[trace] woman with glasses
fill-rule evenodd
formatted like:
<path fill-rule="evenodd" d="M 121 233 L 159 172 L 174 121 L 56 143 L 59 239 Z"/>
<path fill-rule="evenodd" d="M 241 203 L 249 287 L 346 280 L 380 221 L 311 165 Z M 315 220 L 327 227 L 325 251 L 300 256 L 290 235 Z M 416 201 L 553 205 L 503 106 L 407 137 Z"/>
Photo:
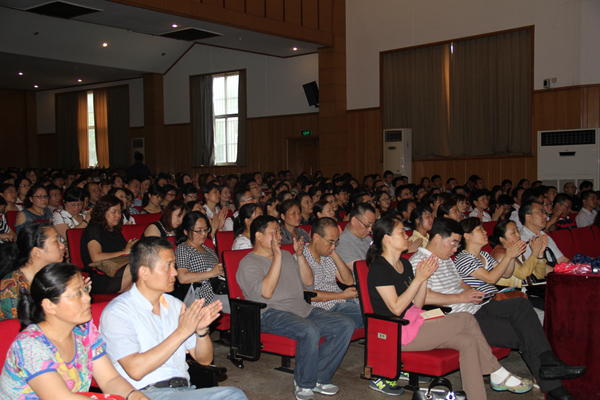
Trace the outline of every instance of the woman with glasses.
<path fill-rule="evenodd" d="M 21 229 L 34 221 L 44 220 L 42 221 L 51 221 L 53 216 L 51 211 L 47 208 L 49 196 L 46 187 L 42 185 L 35 185 L 29 189 L 24 204 L 24 209 L 18 213 L 15 225 L 17 235 Z"/>
<path fill-rule="evenodd" d="M 237 217 L 234 220 L 234 230 L 233 230 L 235 239 L 232 246 L 232 250 L 237 250 L 253 248 L 250 238 L 250 227 L 252 223 L 258 216 L 262 216 L 263 212 L 259 205 L 252 203 L 242 206 Z"/>
<path fill-rule="evenodd" d="M 391 205 L 391 198 L 388 192 L 382 190 L 377 192 L 373 197 L 373 201 L 375 206 L 379 213 L 377 214 L 382 215 L 386 212 L 392 210 Z M 386 186 L 381 186 L 384 187 Z"/>
<path fill-rule="evenodd" d="M 167 207 L 168 203 L 177 198 L 177 190 L 174 185 L 169 184 L 165 184 L 162 188 L 163 192 L 163 200 L 161 204 L 162 208 Z"/>
<path fill-rule="evenodd" d="M 15 185 L 18 191 L 16 205 L 22 207 L 24 203 L 27 196 L 27 194 L 32 185 L 28 178 L 23 177 L 19 177 L 15 182 Z"/>
<path fill-rule="evenodd" d="M 163 209 L 162 207 L 162 203 L 165 193 L 163 188 L 156 184 L 152 184 L 144 195 L 142 202 L 142 206 L 143 208 L 140 212 L 140 214 L 148 214 L 161 213 Z"/>
<path fill-rule="evenodd" d="M 16 205 L 17 197 L 17 191 L 15 185 L 8 183 L 0 185 L 0 196 L 3 197 L 6 202 L 6 207 L 5 211 L 21 211 L 22 207 Z"/>
<path fill-rule="evenodd" d="M 29 292 L 31 282 L 38 271 L 48 264 L 63 261 L 65 249 L 56 230 L 47 222 L 31 223 L 19 232 L 16 241 L 3 246 L 0 252 L 0 275 L 1 279 L 0 290 L 0 320 L 17 318 L 17 302 L 21 291 Z"/>
<path fill-rule="evenodd" d="M 491 387 L 495 390 L 508 390 L 514 393 L 524 393 L 532 389 L 532 380 L 517 377 L 502 367 L 492 352 L 473 315 L 462 312 L 452 313 L 440 318 L 425 320 L 420 316 L 421 308 L 426 303 L 428 278 L 438 269 L 438 257 L 433 255 L 418 264 L 414 272 L 410 263 L 400 255 L 408 249 L 408 240 L 399 216 L 387 214 L 376 222 L 373 229 L 373 243 L 367 253 L 366 261 L 369 268 L 367 283 L 372 306 L 375 314 L 391 317 L 399 317 L 411 320 L 410 330 L 404 328 L 401 343 L 403 351 L 421 351 L 439 348 L 448 348 L 456 350 L 460 353 L 460 364 L 462 387 L 469 399 L 487 399 L 486 392 L 482 375 L 490 374 Z M 396 391 L 398 395 L 404 393 L 401 388 L 386 381 L 382 384 L 392 386 L 386 390 Z M 378 391 L 383 391 L 376 381 L 370 383 L 369 387 Z"/>
<path fill-rule="evenodd" d="M 199 296 L 205 299 L 205 304 L 210 304 L 219 299 L 223 304 L 223 313 L 230 313 L 229 303 L 227 294 L 218 295 L 214 293 L 209 279 L 223 275 L 223 265 L 220 263 L 215 251 L 206 245 L 205 243 L 211 231 L 210 222 L 208 218 L 205 214 L 196 211 L 186 214 L 181 225 L 176 232 L 176 240 L 177 246 L 175 251 L 177 270 L 177 278 L 180 284 L 197 284 L 195 287 Z"/>
<path fill-rule="evenodd" d="M 179 189 L 180 199 L 185 202 L 196 201 L 198 200 L 198 191 L 196 187 L 191 183 L 189 183 L 184 185 Z"/>
<path fill-rule="evenodd" d="M 129 254 L 131 248 L 138 239 L 133 239 L 128 242 L 121 233 L 123 222 L 122 216 L 123 202 L 115 196 L 109 195 L 102 197 L 91 211 L 91 219 L 83 234 L 80 244 L 81 257 L 84 265 L 88 266 L 92 263 L 102 261 Z M 120 293 L 130 289 L 132 280 L 129 264 L 115 272 L 113 277 L 99 272 L 92 275 L 95 294 L 114 293 Z"/>
<path fill-rule="evenodd" d="M 182 223 L 184 216 L 190 211 L 187 205 L 182 200 L 176 199 L 169 203 L 165 209 L 159 221 L 154 222 L 148 225 L 143 234 L 144 237 L 153 236 L 165 238 L 171 236 L 175 236 L 175 231 Z"/>
<path fill-rule="evenodd" d="M 103 392 L 110 393 L 132 400 L 149 400 L 146 396 L 132 387 L 115 369 L 106 352 L 106 345 L 92 321 L 90 302 L 90 285 L 86 284 L 75 266 L 64 263 L 51 263 L 40 270 L 32 281 L 30 292 L 22 296 L 18 304 L 18 312 L 21 325 L 26 327 L 15 339 L 9 349 L 0 378 L 0 398 L 7 400 L 29 399 L 34 400 L 84 398 L 73 394 L 88 392 L 93 377 Z M 112 395 L 96 394 L 96 396 L 112 400 Z"/>
<path fill-rule="evenodd" d="M 334 215 L 333 219 L 337 222 L 339 222 L 343 221 L 343 217 L 342 219 L 340 212 L 339 214 L 339 205 L 334 194 L 332 193 L 326 193 L 322 195 L 322 200 L 325 200 L 331 204 Z"/>
<path fill-rule="evenodd" d="M 52 220 L 54 227 L 60 236 L 63 243 L 67 244 L 67 237 L 66 233 L 68 229 L 84 229 L 89 222 L 89 216 L 87 221 L 82 213 L 84 197 L 85 197 L 83 189 L 76 187 L 70 187 L 65 191 L 64 200 L 64 209 L 59 209 L 54 212 Z"/>
<path fill-rule="evenodd" d="M 438 206 L 436 217 L 439 218 L 448 218 L 454 220 L 459 223 L 464 220 L 464 215 L 460 212 L 456 203 L 450 202 L 446 203 L 443 203 Z"/>

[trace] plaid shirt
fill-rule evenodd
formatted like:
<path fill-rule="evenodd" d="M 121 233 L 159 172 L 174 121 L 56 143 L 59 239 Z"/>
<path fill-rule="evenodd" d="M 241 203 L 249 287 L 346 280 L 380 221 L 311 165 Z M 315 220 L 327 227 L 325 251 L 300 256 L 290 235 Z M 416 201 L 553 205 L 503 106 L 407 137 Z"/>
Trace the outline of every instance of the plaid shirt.
<path fill-rule="evenodd" d="M 320 259 L 321 263 L 318 263 L 312 255 L 306 243 L 304 250 L 304 255 L 313 272 L 314 280 L 314 290 L 318 291 L 339 293 L 343 292 L 336 282 L 336 275 L 337 267 L 332 257 L 321 256 Z M 317 302 L 313 301 L 312 305 L 327 310 L 329 310 L 337 304 L 346 302 L 348 300 L 340 299 L 335 299 L 323 302 Z M 351 299 L 356 302 L 357 302 L 357 299 Z"/>

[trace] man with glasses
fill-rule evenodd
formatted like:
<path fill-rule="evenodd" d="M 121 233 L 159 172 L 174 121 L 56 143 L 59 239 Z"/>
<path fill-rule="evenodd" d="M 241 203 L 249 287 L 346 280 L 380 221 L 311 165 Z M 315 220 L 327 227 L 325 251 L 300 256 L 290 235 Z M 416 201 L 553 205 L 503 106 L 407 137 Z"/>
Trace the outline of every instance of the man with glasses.
<path fill-rule="evenodd" d="M 351 210 L 348 224 L 342 233 L 339 238 L 339 244 L 335 251 L 352 271 L 354 262 L 358 260 L 364 260 L 368 249 L 372 241 L 370 235 L 374 224 L 376 220 L 376 216 L 374 207 L 367 203 L 360 203 Z"/>
<path fill-rule="evenodd" d="M 302 240 L 294 243 L 295 257 L 281 248 L 281 231 L 277 218 L 268 215 L 257 217 L 251 224 L 250 233 L 253 250 L 240 261 L 236 277 L 246 299 L 267 304 L 261 315 L 261 331 L 290 338 L 297 341 L 293 392 L 297 400 L 314 400 L 314 392 L 326 395 L 334 395 L 339 391 L 338 387 L 332 384 L 332 379 L 347 349 L 356 324 L 351 318 L 307 304 L 304 300 L 304 289 L 312 290 L 314 281 L 313 273 L 306 259 Z M 326 339 L 320 344 L 321 337 Z"/>
<path fill-rule="evenodd" d="M 312 299 L 312 305 L 326 310 L 346 315 L 355 320 L 356 330 L 364 327 L 361 311 L 357 299 L 358 293 L 354 285 L 354 278 L 350 268 L 344 262 L 336 252 L 336 248 L 339 243 L 339 229 L 337 224 L 333 219 L 325 217 L 317 220 L 313 225 L 311 232 L 311 241 L 304 248 L 304 255 L 313 272 L 314 280 L 314 290 L 318 295 Z M 347 288 L 342 290 L 335 279 Z"/>
<path fill-rule="evenodd" d="M 547 225 L 547 214 L 542 203 L 535 201 L 524 203 L 519 210 L 519 218 L 523 226 L 520 230 L 521 240 L 528 242 L 531 238 L 540 236 L 545 234 L 544 230 Z M 570 260 L 561 252 L 552 238 L 548 236 L 548 243 L 546 247 L 545 253 L 547 261 L 553 263 L 569 262 Z M 523 256 L 525 260 L 530 256 L 532 251 L 529 244 Z"/>
<path fill-rule="evenodd" d="M 420 262 L 434 254 L 438 257 L 438 268 L 429 279 L 425 304 L 434 305 L 445 305 L 451 307 L 453 312 L 466 312 L 474 314 L 488 343 L 493 346 L 510 348 L 519 350 L 536 380 L 542 392 L 549 392 L 548 399 L 575 400 L 562 385 L 561 379 L 570 379 L 583 375 L 587 368 L 570 366 L 555 357 L 537 316 L 529 300 L 519 297 L 498 301 L 484 297 L 485 293 L 472 288 L 462 280 L 451 258 L 461 244 L 463 230 L 459 222 L 446 218 L 439 218 L 434 223 L 430 233 L 430 240 L 426 248 L 421 248 L 409 259 L 414 271 Z M 511 386 L 510 374 L 503 385 Z M 524 205 L 519 211 L 527 210 L 528 205 Z M 541 204 L 536 204 L 542 210 Z"/>

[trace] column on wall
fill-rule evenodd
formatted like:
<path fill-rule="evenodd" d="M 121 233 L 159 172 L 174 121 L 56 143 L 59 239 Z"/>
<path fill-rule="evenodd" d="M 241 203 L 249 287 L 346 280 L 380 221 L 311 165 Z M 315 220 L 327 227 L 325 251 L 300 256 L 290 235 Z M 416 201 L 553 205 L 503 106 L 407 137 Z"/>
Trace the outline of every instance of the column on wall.
<path fill-rule="evenodd" d="M 333 0 L 333 32 L 334 43 L 333 47 L 327 47 L 319 49 L 319 126 L 320 166 L 325 176 L 331 176 L 336 172 L 343 173 L 349 171 L 348 154 L 348 136 L 346 109 L 346 55 L 345 32 L 345 0 Z"/>
<path fill-rule="evenodd" d="M 159 74 L 146 74 L 143 76 L 144 98 L 144 127 L 142 137 L 145 137 L 145 158 L 144 162 L 148 165 L 153 173 L 166 172 L 171 170 L 172 166 L 168 165 L 169 153 L 167 149 L 169 141 L 166 132 L 164 124 L 164 102 L 163 75 Z"/>

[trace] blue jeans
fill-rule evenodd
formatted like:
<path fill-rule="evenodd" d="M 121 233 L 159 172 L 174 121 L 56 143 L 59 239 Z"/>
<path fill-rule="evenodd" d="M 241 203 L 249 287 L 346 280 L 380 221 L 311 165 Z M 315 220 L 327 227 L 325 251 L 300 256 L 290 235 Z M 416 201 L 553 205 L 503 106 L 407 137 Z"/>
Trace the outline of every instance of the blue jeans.
<path fill-rule="evenodd" d="M 345 302 L 336 304 L 336 305 L 328 311 L 332 312 L 342 314 L 347 316 L 353 319 L 355 323 L 355 329 L 360 329 L 364 328 L 364 324 L 363 317 L 361 312 L 360 305 L 352 300 L 346 300 Z"/>
<path fill-rule="evenodd" d="M 146 396 L 152 400 L 228 400 L 248 400 L 242 390 L 232 387 L 216 387 L 196 389 L 194 385 L 190 387 L 170 388 L 159 388 L 151 387 L 142 391 Z"/>
<path fill-rule="evenodd" d="M 299 387 L 313 389 L 317 383 L 330 384 L 333 376 L 342 360 L 348 347 L 350 339 L 355 329 L 355 323 L 351 318 L 315 307 L 305 319 L 292 313 L 271 308 L 262 314 L 261 323 L 261 331 L 287 337 L 297 341 L 296 354 L 296 364 L 294 372 L 294 376 L 296 383 Z M 320 347 L 319 345 L 321 337 L 326 339 Z"/>

